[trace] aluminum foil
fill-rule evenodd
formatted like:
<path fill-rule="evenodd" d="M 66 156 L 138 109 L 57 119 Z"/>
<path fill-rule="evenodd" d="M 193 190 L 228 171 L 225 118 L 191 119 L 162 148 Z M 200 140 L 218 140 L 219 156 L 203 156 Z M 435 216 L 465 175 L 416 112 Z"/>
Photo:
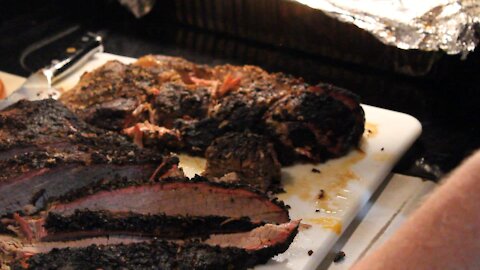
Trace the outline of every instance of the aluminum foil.
<path fill-rule="evenodd" d="M 328 15 L 352 24 L 371 33 L 383 43 L 403 49 L 416 49 L 428 51 L 442 50 L 449 54 L 461 54 L 465 56 L 475 48 L 479 41 L 480 29 L 480 0 L 293 0 L 322 11 Z"/>

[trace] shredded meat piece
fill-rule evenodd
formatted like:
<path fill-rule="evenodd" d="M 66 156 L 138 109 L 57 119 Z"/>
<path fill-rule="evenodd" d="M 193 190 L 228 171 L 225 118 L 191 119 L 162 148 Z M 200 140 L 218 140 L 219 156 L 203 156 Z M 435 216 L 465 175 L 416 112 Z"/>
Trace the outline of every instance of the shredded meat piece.
<path fill-rule="evenodd" d="M 133 138 L 134 143 L 141 148 L 144 147 L 144 138 L 153 139 L 162 139 L 166 137 L 172 137 L 178 140 L 180 136 L 177 130 L 173 130 L 151 124 L 148 120 L 143 123 L 138 123 L 131 127 L 124 129 L 123 133 Z"/>
<path fill-rule="evenodd" d="M 241 81 L 241 77 L 233 77 L 229 72 L 225 78 L 222 84 L 218 90 L 218 91 L 215 92 L 214 96 L 218 98 L 224 96 L 235 89 L 240 85 Z"/>

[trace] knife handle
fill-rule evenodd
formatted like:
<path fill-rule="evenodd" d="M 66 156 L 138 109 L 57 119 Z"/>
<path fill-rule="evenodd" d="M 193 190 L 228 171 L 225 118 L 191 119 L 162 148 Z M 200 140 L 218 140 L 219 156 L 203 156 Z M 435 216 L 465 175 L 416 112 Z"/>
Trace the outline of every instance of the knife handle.
<path fill-rule="evenodd" d="M 98 52 L 103 52 L 104 48 L 101 36 L 97 35 L 93 33 L 87 33 L 82 37 L 80 42 L 72 48 L 76 51 L 68 57 L 60 61 L 54 63 L 42 69 L 43 73 L 49 78 L 51 83 L 52 83 L 60 79 L 66 75 L 77 67 L 84 64 L 91 56 Z"/>

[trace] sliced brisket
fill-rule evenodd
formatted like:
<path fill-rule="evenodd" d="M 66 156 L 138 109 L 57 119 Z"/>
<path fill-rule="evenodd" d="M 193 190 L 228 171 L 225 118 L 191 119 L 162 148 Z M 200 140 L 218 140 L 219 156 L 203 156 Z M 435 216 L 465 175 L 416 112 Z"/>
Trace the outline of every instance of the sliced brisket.
<path fill-rule="evenodd" d="M 0 224 L 11 225 L 18 234 L 28 240 L 36 240 L 77 239 L 86 237 L 124 234 L 125 235 L 152 236 L 167 238 L 203 237 L 213 233 L 240 232 L 249 230 L 267 223 L 283 223 L 289 220 L 288 210 L 283 203 L 270 199 L 264 194 L 246 186 L 235 183 L 218 183 L 210 182 L 198 176 L 191 180 L 184 177 L 170 177 L 147 183 L 143 182 L 119 181 L 88 186 L 68 193 L 49 205 L 46 209 L 36 216 L 21 216 L 14 213 L 14 220 L 6 219 Z"/>
<path fill-rule="evenodd" d="M 101 183 L 106 183 L 119 181 L 142 182 L 148 181 L 155 171 L 159 164 L 171 159 L 153 151 L 140 149 L 120 134 L 96 128 L 79 119 L 59 102 L 52 100 L 42 100 L 33 102 L 21 101 L 0 112 L 0 149 L 1 153 L 0 164 L 0 195 L 0 217 L 17 212 L 33 213 L 45 207 L 47 202 L 67 194 L 73 191 Z M 173 167 L 179 161 L 175 158 L 173 163 L 167 162 Z"/>
<path fill-rule="evenodd" d="M 22 258 L 15 267 L 35 269 L 119 269 L 209 269 L 224 268 L 243 269 L 266 261 L 274 255 L 286 250 L 297 232 L 298 222 L 284 223 L 289 221 L 288 209 L 281 203 L 250 187 L 236 183 L 216 183 L 199 176 L 187 180 L 178 166 L 178 158 L 163 156 L 161 152 L 140 148 L 118 133 L 93 127 L 79 119 L 62 105 L 52 99 L 34 102 L 22 101 L 0 112 L 0 170 L 6 172 L 0 176 L 0 232 L 15 232 L 21 239 L 3 235 L 0 253 L 2 261 Z M 125 95 L 113 100 L 108 97 L 113 88 L 102 94 L 106 102 L 92 112 L 98 115 L 121 115 L 116 119 L 112 119 L 112 125 L 120 125 L 126 121 L 142 119 L 148 128 L 150 117 L 160 119 L 161 115 L 150 114 L 148 108 L 127 119 L 119 119 L 130 113 L 118 113 L 117 107 L 126 112 L 131 109 L 132 100 L 143 102 L 143 97 Z M 123 67 L 118 63 L 111 63 L 109 70 L 99 71 L 102 76 L 118 79 L 121 73 L 138 76 L 142 72 L 138 66 Z M 173 98 L 167 101 L 186 103 L 180 110 L 190 110 L 207 112 L 203 103 L 185 93 L 181 100 Z M 129 87 L 144 87 L 143 91 L 152 90 L 141 84 L 145 78 L 126 82 Z M 179 69 L 179 80 L 184 82 L 192 75 L 180 67 L 172 65 Z M 268 159 L 270 152 L 253 156 L 266 164 Z M 87 89 L 96 80 L 85 75 Z M 156 238 L 177 239 L 173 242 L 160 241 Z M 193 68 L 200 76 L 207 71 Z M 166 107 L 164 115 L 175 112 Z M 181 121 L 198 121 L 183 117 Z M 194 237 L 199 240 L 178 241 Z M 87 96 L 84 101 L 92 101 Z"/>

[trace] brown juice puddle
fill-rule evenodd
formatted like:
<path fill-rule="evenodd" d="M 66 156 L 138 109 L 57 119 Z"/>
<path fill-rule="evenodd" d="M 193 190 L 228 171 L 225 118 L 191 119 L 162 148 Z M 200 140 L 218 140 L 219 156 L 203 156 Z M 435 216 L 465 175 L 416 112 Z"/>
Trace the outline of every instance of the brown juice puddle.
<path fill-rule="evenodd" d="M 342 230 L 342 224 L 340 220 L 336 218 L 326 217 L 320 217 L 318 218 L 314 218 L 306 219 L 306 222 L 317 224 L 321 225 L 324 229 L 327 229 L 332 231 L 336 233 L 336 234 L 340 234 Z"/>
<path fill-rule="evenodd" d="M 310 201 L 315 203 L 316 208 L 325 213 L 332 213 L 336 212 L 336 205 L 335 201 L 344 199 L 348 196 L 346 188 L 350 180 L 360 179 L 351 168 L 366 156 L 362 151 L 354 150 L 346 157 L 339 159 L 330 161 L 320 166 L 316 165 L 299 165 L 293 169 L 294 179 L 285 179 L 284 183 L 284 189 L 286 193 L 279 194 L 279 198 L 284 200 L 292 196 L 296 196 L 304 201 Z M 320 173 L 315 173 L 310 170 L 314 168 L 320 169 Z M 323 191 L 323 197 L 319 198 L 322 189 Z"/>

